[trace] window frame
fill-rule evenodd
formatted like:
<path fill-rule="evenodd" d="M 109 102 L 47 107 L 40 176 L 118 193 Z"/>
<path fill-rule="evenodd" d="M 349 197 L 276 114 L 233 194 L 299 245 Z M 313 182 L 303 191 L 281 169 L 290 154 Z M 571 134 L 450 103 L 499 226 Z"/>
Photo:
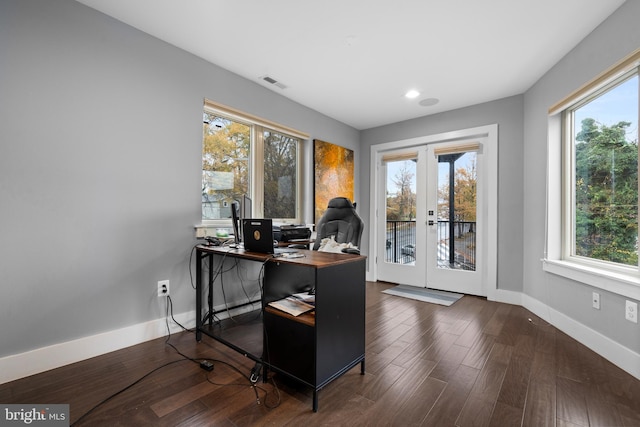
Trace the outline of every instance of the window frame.
<path fill-rule="evenodd" d="M 298 140 L 296 159 L 297 166 L 296 175 L 296 210 L 294 218 L 272 218 L 275 223 L 301 223 L 303 216 L 303 205 L 302 194 L 304 162 L 304 143 L 309 140 L 309 135 L 294 129 L 235 109 L 209 100 L 205 98 L 203 112 L 214 114 L 251 127 L 251 145 L 249 163 L 249 196 L 252 201 L 252 216 L 258 218 L 264 218 L 264 131 L 266 130 L 289 136 Z M 201 215 L 201 223 L 196 227 L 198 237 L 207 236 L 206 229 L 218 227 L 223 228 L 231 228 L 231 219 L 203 219 Z"/>
<path fill-rule="evenodd" d="M 633 75 L 640 75 L 640 48 L 604 72 L 554 105 L 549 110 L 548 123 L 547 206 L 545 230 L 545 251 L 543 260 L 543 269 L 548 272 L 598 288 L 634 299 L 640 299 L 640 266 L 630 266 L 573 255 L 572 250 L 575 237 L 573 232 L 574 194 L 573 186 L 575 182 L 573 150 L 573 131 L 570 116 L 571 112 Z M 640 90 L 637 100 L 640 104 Z M 637 122 L 640 123 L 640 113 Z"/>

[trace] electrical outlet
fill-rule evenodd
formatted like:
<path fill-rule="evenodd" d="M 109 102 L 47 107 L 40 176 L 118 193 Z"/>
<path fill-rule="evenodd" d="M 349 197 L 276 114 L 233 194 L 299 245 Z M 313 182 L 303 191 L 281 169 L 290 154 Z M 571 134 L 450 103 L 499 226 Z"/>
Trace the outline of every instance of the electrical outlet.
<path fill-rule="evenodd" d="M 600 308 L 600 294 L 596 292 L 593 292 L 592 295 L 592 307 L 595 309 L 599 310 Z"/>
<path fill-rule="evenodd" d="M 169 280 L 163 280 L 157 282 L 158 297 L 169 296 L 170 294 L 170 290 L 169 286 L 170 282 Z"/>
<path fill-rule="evenodd" d="M 626 300 L 625 311 L 625 318 L 630 321 L 636 323 L 638 323 L 638 305 L 637 303 L 632 301 Z"/>

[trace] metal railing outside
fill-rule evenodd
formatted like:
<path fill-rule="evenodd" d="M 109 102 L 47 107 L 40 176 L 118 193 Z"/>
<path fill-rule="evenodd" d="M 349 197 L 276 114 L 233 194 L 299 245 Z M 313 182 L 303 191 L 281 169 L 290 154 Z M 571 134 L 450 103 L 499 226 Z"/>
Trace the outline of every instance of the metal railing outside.
<path fill-rule="evenodd" d="M 408 264 L 415 261 L 415 254 L 416 232 L 415 220 L 411 221 L 387 221 L 386 232 L 386 241 L 385 262 Z"/>
<path fill-rule="evenodd" d="M 453 221 L 453 249 L 450 242 L 451 226 L 449 221 L 438 220 L 437 232 L 438 246 L 437 257 L 438 267 L 447 268 L 469 270 L 475 271 L 476 259 L 476 223 L 468 221 Z M 386 241 L 385 262 L 404 264 L 411 264 L 415 262 L 416 252 L 416 231 L 415 220 L 409 221 L 397 221 L 387 221 L 386 228 Z"/>
<path fill-rule="evenodd" d="M 476 263 L 476 222 L 462 221 L 455 221 L 453 222 L 438 220 L 438 265 L 445 268 L 468 270 L 475 271 Z M 453 245 L 451 242 L 450 235 L 453 230 Z"/>

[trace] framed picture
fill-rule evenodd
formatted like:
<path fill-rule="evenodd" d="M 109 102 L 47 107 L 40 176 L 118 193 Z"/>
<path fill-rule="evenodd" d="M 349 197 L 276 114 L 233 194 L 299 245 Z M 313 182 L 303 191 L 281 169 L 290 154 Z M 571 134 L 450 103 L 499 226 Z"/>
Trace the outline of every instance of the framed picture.
<path fill-rule="evenodd" d="M 327 207 L 329 200 L 335 197 L 345 197 L 353 202 L 354 194 L 354 151 L 325 141 L 314 139 L 314 223 L 317 223 Z"/>

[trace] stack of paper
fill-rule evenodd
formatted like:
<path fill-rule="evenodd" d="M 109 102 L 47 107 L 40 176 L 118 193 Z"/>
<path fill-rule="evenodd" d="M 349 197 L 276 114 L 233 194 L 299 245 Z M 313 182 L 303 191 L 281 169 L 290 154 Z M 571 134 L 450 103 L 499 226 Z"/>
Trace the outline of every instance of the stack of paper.
<path fill-rule="evenodd" d="M 292 296 L 276 301 L 270 302 L 268 305 L 278 309 L 294 316 L 298 316 L 309 311 L 314 310 L 314 306 L 303 301 L 293 296 Z"/>
<path fill-rule="evenodd" d="M 291 297 L 312 305 L 315 305 L 315 293 L 304 292 L 302 293 L 298 293 L 291 295 Z"/>

